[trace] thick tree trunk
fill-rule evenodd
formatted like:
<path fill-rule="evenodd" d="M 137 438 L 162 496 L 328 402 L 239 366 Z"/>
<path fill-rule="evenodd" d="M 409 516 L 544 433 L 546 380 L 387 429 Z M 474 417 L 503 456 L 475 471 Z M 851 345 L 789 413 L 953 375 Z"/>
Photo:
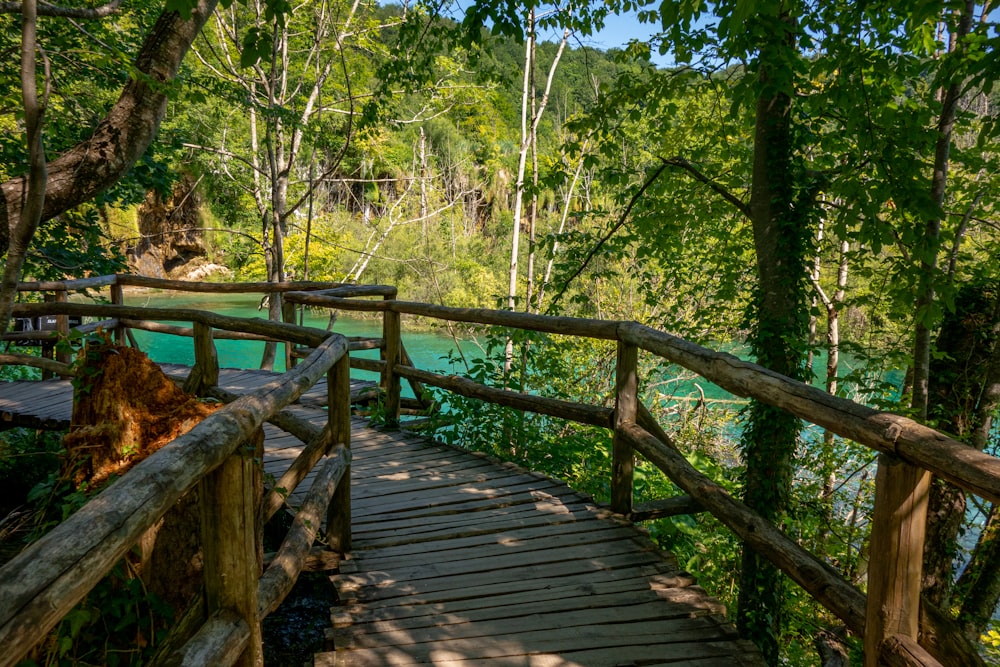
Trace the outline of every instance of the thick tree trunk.
<path fill-rule="evenodd" d="M 791 95 L 777 89 L 768 72 L 779 65 L 795 46 L 791 31 L 760 46 L 760 94 L 756 109 L 753 177 L 750 208 L 757 262 L 758 279 L 752 347 L 759 364 L 793 378 L 802 376 L 808 307 L 804 286 L 807 270 L 808 223 L 805 201 L 797 205 L 797 175 L 793 159 L 790 112 Z M 743 453 L 745 465 L 744 501 L 770 521 L 780 525 L 787 510 L 799 422 L 791 413 L 754 401 L 749 410 L 749 422 L 743 436 Z M 769 664 L 778 664 L 783 592 L 783 579 L 778 569 L 744 545 L 737 622 L 740 633 L 757 643 Z"/>
<path fill-rule="evenodd" d="M 929 416 L 937 420 L 940 429 L 972 444 L 975 434 L 989 430 L 992 414 L 997 406 L 997 396 L 988 390 L 997 383 L 996 371 L 1000 365 L 1000 295 L 997 288 L 971 284 L 961 289 L 956 299 L 956 312 L 946 315 L 935 347 L 943 355 L 932 363 L 929 390 Z M 923 595 L 941 609 L 949 609 L 952 595 L 953 566 L 958 547 L 958 538 L 965 518 L 966 498 L 962 490 L 940 479 L 935 479 L 930 492 L 927 525 L 927 537 L 924 554 Z M 980 449 L 986 441 L 976 441 Z M 982 554 L 990 550 L 983 544 Z"/>
<path fill-rule="evenodd" d="M 128 81 L 118 100 L 90 137 L 45 166 L 47 174 L 40 214 L 36 215 L 25 209 L 26 203 L 33 200 L 28 182 L 37 177 L 36 170 L 0 184 L 0 243 L 7 250 L 15 239 L 27 246 L 33 234 L 32 226 L 52 218 L 90 199 L 119 180 L 145 151 L 157 132 L 165 111 L 169 88 L 189 47 L 219 0 L 199 0 L 192 9 L 190 18 L 184 19 L 176 11 L 164 11 L 150 30 L 134 64 L 142 76 Z M 15 294 L 6 280 L 0 295 L 0 330 L 6 330 Z M 40 127 L 36 133 L 40 141 Z"/>

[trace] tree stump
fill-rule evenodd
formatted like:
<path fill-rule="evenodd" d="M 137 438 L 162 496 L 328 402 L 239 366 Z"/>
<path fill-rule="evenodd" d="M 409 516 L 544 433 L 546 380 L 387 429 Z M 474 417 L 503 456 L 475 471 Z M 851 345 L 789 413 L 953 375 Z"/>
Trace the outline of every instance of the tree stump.
<path fill-rule="evenodd" d="M 181 390 L 142 351 L 114 344 L 107 340 L 88 343 L 80 353 L 81 374 L 75 382 L 74 403 L 70 429 L 64 440 L 66 452 L 62 474 L 79 488 L 94 489 L 114 475 L 120 475 L 177 437 L 189 431 L 222 405 L 202 402 Z M 197 596 L 203 586 L 200 517 L 197 488 L 182 498 L 160 521 L 146 532 L 137 545 L 137 552 L 130 559 L 149 590 L 171 605 L 176 616 L 181 615 Z M 258 461 L 262 458 L 263 441 L 260 432 L 254 443 L 258 451 Z M 262 485 L 257 483 L 258 505 L 261 501 Z"/>

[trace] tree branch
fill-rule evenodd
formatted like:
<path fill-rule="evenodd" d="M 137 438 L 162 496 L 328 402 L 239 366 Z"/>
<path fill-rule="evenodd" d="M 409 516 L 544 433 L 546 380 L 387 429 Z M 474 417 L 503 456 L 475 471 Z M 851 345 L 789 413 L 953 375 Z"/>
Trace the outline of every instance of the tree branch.
<path fill-rule="evenodd" d="M 48 220 L 104 191 L 122 177 L 145 151 L 155 136 L 165 112 L 169 85 L 175 80 L 179 66 L 191 43 L 215 8 L 218 0 L 198 0 L 189 19 L 183 19 L 176 11 L 164 11 L 150 30 L 135 62 L 136 75 L 127 82 L 119 98 L 89 138 L 67 151 L 47 165 L 49 175 L 41 221 Z M 19 176 L 0 184 L 0 246 L 6 247 L 10 239 L 10 232 L 21 222 L 21 207 L 28 191 L 27 176 Z"/>
<path fill-rule="evenodd" d="M 37 16 L 45 16 L 80 19 L 93 19 L 104 18 L 118 12 L 121 4 L 122 0 L 112 0 L 106 4 L 95 8 L 70 8 L 43 2 L 38 3 Z M 22 10 L 22 2 L 0 2 L 0 14 L 20 14 Z"/>
<path fill-rule="evenodd" d="M 748 218 L 750 217 L 750 210 L 749 206 L 720 184 L 708 177 L 683 157 L 677 156 L 670 158 L 662 159 L 664 164 L 684 170 L 696 180 L 706 185 L 712 190 L 736 208 L 741 213 Z"/>
<path fill-rule="evenodd" d="M 576 271 L 564 282 L 559 291 L 552 300 L 547 310 L 550 314 L 564 294 L 571 282 L 577 278 L 585 269 L 601 247 L 624 225 L 631 211 L 639 199 L 666 169 L 668 165 L 665 160 L 658 169 L 651 175 L 647 179 L 640 188 L 631 198 L 618 220 L 591 250 Z"/>

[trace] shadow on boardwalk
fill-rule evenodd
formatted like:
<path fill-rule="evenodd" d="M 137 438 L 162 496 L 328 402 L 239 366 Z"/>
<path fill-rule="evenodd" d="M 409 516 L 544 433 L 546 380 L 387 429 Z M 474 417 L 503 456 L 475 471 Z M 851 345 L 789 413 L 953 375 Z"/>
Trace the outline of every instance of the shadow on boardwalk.
<path fill-rule="evenodd" d="M 353 552 L 332 578 L 342 602 L 332 610 L 333 626 L 327 633 L 327 647 L 336 649 L 316 655 L 316 666 L 440 665 L 450 667 L 588 667 L 642 665 L 762 665 L 754 645 L 738 639 L 722 608 L 637 528 L 603 510 L 561 482 L 405 433 L 376 431 L 357 418 L 352 425 Z M 68 381 L 39 383 L 5 383 L 0 388 L 0 413 L 10 423 L 50 427 L 68 423 L 72 394 Z M 268 425 L 264 470 L 278 477 L 303 447 L 300 440 Z M 261 371 L 223 371 L 219 384 L 229 391 L 243 392 L 268 379 Z M 325 385 L 316 385 L 294 410 L 322 424 Z M 289 500 L 295 505 L 308 481 Z"/>
<path fill-rule="evenodd" d="M 417 437 L 356 427 L 354 434 L 353 497 L 354 552 L 334 580 L 343 606 L 334 613 L 335 628 L 330 634 L 337 651 L 317 656 L 316 665 L 491 665 L 502 666 L 695 665 L 761 665 L 756 648 L 737 638 L 719 603 L 708 596 L 637 528 L 611 515 L 560 482 Z"/>

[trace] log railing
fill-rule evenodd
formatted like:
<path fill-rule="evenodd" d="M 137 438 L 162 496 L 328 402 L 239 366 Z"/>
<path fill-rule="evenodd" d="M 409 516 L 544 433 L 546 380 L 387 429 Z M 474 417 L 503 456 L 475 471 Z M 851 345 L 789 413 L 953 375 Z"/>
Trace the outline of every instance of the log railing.
<path fill-rule="evenodd" d="M 879 452 L 879 473 L 872 533 L 874 544 L 890 544 L 896 553 L 922 554 L 922 531 L 913 532 L 913 522 L 923 519 L 918 507 L 926 498 L 894 495 L 885 480 L 887 467 L 900 465 L 920 471 L 930 471 L 972 493 L 1000 503 L 1000 460 L 907 418 L 875 410 L 783 376 L 729 354 L 713 351 L 636 323 L 545 316 L 496 310 L 454 308 L 393 300 L 388 288 L 368 287 L 347 296 L 345 289 L 286 293 L 287 302 L 345 310 L 383 313 L 385 346 L 384 360 L 366 365 L 387 377 L 386 422 L 398 422 L 398 378 L 402 377 L 485 401 L 607 428 L 613 431 L 611 495 L 612 510 L 627 515 L 632 511 L 632 466 L 637 453 L 659 468 L 688 495 L 673 502 L 677 507 L 709 512 L 755 550 L 770 560 L 864 641 L 866 667 L 885 663 L 902 665 L 983 664 L 974 647 L 945 615 L 926 604 L 918 604 L 911 591 L 919 591 L 920 567 L 897 568 L 899 561 L 872 557 L 869 566 L 869 595 L 865 595 L 837 572 L 689 464 L 668 435 L 637 400 L 637 355 L 643 350 L 692 371 L 734 394 L 782 408 L 798 417 Z M 618 341 L 615 410 L 483 386 L 462 378 L 432 373 L 403 364 L 397 352 L 401 315 Z M 362 300 L 356 296 L 382 296 L 382 301 Z"/>
<path fill-rule="evenodd" d="M 313 348 L 303 362 L 260 389 L 241 396 L 222 396 L 230 403 L 141 462 L 0 569 L 0 666 L 17 664 L 89 592 L 155 523 L 185 494 L 197 486 L 202 494 L 202 537 L 205 584 L 203 619 L 194 635 L 160 658 L 163 664 L 206 665 L 262 665 L 260 621 L 278 606 L 293 586 L 325 515 L 327 544 L 344 552 L 350 545 L 349 471 L 350 467 L 350 401 L 348 340 L 342 336 L 311 328 L 251 319 L 227 317 L 200 311 L 70 303 L 55 298 L 48 303 L 18 304 L 13 312 L 16 317 L 56 314 L 62 318 L 73 315 L 97 318 L 109 328 L 159 319 L 191 321 L 197 359 L 185 386 L 198 394 L 226 394 L 217 387 L 219 373 L 213 338 L 219 332 L 236 332 Z M 280 549 L 260 577 L 255 522 L 254 469 L 261 462 L 245 446 L 258 438 L 263 422 L 274 421 L 307 442 L 304 452 L 264 500 L 264 516 L 272 516 L 314 465 L 321 467 Z M 321 429 L 283 410 L 326 375 L 329 394 L 329 412 L 326 425 Z M 3 355 L 0 363 L 26 363 L 64 374 L 72 372 L 67 364 L 23 355 Z M 117 281 L 89 280 L 87 288 L 140 282 L 119 276 Z M 63 290 L 79 288 L 79 283 L 54 286 Z"/>
<path fill-rule="evenodd" d="M 908 485 L 893 482 L 890 467 L 929 471 L 977 495 L 1000 503 L 1000 460 L 905 417 L 868 408 L 726 354 L 710 350 L 636 323 L 547 316 L 482 309 L 464 309 L 397 301 L 395 288 L 293 283 L 234 285 L 175 283 L 123 276 L 90 280 L 89 288 L 128 285 L 215 292 L 281 291 L 286 303 L 383 314 L 383 340 L 363 345 L 382 349 L 381 360 L 351 359 L 351 367 L 381 372 L 387 423 L 398 423 L 401 411 L 400 380 L 438 387 L 476 399 L 607 428 L 613 431 L 612 506 L 617 513 L 632 513 L 632 466 L 637 453 L 662 470 L 687 496 L 670 501 L 682 510 L 707 511 L 779 568 L 865 641 L 866 665 L 982 664 L 974 648 L 943 614 L 927 604 L 919 604 L 912 592 L 919 589 L 920 567 L 896 567 L 910 555 L 922 553 L 922 532 L 913 530 L 925 498 L 897 492 Z M 640 352 L 650 353 L 692 371 L 732 393 L 775 406 L 880 453 L 872 539 L 902 557 L 891 559 L 872 558 L 869 565 L 869 589 L 867 597 L 835 571 L 690 465 L 667 434 L 638 400 L 637 358 Z M 446 376 L 414 368 L 403 351 L 400 335 L 402 315 L 616 341 L 618 346 L 615 409 L 490 388 L 456 376 Z M 188 383 L 197 390 L 213 392 L 213 363 L 206 339 L 211 335 L 251 336 L 309 346 L 320 344 L 314 330 L 248 319 L 240 329 L 220 315 L 168 309 L 144 309 L 141 314 L 117 304 L 93 309 L 58 301 L 54 304 L 19 305 L 15 312 L 98 316 L 120 327 L 141 327 L 194 336 L 202 350 Z M 285 476 L 299 479 L 330 443 L 346 441 L 344 421 L 313 436 L 300 465 L 294 465 Z M 348 512 L 327 519 L 341 536 L 329 538 L 342 549 L 350 548 Z M 25 288 L 57 291 L 78 289 L 86 281 L 30 285 Z M 201 325 L 176 330 L 151 321 L 180 319 Z M 347 372 L 345 363 L 328 380 L 330 388 L 345 386 Z M 212 622 L 218 626 L 234 627 L 231 605 Z M 336 485 L 334 506 L 347 506 L 347 483 Z M 282 559 L 304 549 L 290 544 Z M 269 414 L 276 424 L 283 416 L 278 408 Z M 271 496 L 264 505 L 280 506 L 280 499 Z M 0 611 L 8 608 L 0 598 Z"/>

